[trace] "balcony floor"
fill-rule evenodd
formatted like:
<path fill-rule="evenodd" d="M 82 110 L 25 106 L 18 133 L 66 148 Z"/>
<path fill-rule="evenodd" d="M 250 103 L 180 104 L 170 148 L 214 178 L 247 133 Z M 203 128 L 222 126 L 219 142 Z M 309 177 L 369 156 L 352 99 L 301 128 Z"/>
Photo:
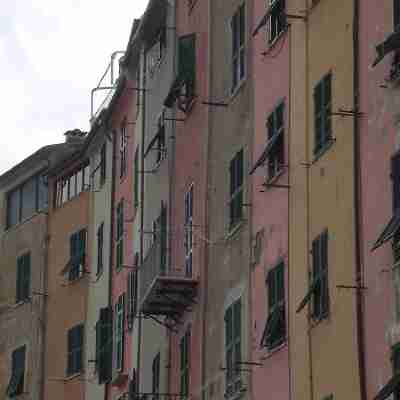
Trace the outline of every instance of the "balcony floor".
<path fill-rule="evenodd" d="M 140 310 L 144 315 L 161 316 L 176 318 L 184 312 L 189 311 L 191 306 L 195 303 L 195 299 L 197 291 L 198 281 L 192 278 L 177 277 L 169 276 L 158 276 L 153 281 L 146 293 L 140 306 Z"/>

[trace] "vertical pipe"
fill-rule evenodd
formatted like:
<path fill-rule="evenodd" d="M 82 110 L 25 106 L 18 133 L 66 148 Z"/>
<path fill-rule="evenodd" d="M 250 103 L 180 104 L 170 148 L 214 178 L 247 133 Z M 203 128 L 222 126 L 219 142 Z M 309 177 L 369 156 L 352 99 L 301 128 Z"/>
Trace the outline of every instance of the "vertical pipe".
<path fill-rule="evenodd" d="M 353 118 L 354 140 L 353 146 L 354 152 L 353 160 L 354 162 L 354 212 L 355 222 L 354 226 L 355 232 L 355 250 L 356 286 L 363 287 L 363 273 L 362 236 L 362 184 L 360 162 L 360 130 L 358 117 L 360 96 L 359 63 L 359 23 L 360 5 L 359 0 L 354 0 L 353 21 L 353 47 L 354 55 L 353 78 L 353 89 L 354 103 L 353 107 L 355 114 Z M 359 289 L 356 292 L 357 326 L 358 364 L 359 370 L 360 390 L 361 400 L 367 400 L 366 379 L 365 356 L 364 321 L 364 295 L 363 290 Z"/>

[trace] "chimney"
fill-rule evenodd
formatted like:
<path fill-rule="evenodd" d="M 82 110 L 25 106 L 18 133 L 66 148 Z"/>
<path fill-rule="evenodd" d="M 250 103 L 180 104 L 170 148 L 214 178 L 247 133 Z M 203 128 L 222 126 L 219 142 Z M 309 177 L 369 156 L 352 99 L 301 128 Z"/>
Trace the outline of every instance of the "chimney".
<path fill-rule="evenodd" d="M 86 132 L 84 132 L 78 129 L 73 129 L 75 130 L 70 130 L 64 133 L 66 139 L 65 140 L 66 143 L 73 144 L 79 144 L 83 143 L 86 137 Z"/>

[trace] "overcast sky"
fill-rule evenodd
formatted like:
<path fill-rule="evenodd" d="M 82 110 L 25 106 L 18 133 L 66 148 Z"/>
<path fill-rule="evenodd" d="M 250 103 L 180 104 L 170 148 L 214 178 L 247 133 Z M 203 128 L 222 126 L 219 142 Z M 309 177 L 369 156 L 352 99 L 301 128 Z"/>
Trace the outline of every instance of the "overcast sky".
<path fill-rule="evenodd" d="M 125 50 L 134 18 L 140 18 L 149 0 L 117 0 L 113 2 L 101 0 L 1 0 L 0 15 L 0 114 L 1 118 L 0 133 L 0 175 L 8 169 L 44 145 L 64 141 L 64 131 L 76 128 L 88 131 L 89 125 L 90 101 L 90 90 L 95 87 L 106 67 L 112 51 Z"/>

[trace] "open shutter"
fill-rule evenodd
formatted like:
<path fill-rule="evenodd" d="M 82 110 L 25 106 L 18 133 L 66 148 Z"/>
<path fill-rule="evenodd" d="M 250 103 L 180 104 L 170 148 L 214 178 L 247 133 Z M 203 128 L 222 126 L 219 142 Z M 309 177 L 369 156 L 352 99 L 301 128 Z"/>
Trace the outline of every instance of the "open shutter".
<path fill-rule="evenodd" d="M 319 316 L 321 312 L 321 266 L 320 243 L 320 239 L 318 238 L 312 242 L 312 248 L 313 270 L 313 281 L 315 284 L 313 300 L 313 312 L 314 316 Z"/>
<path fill-rule="evenodd" d="M 224 320 L 225 318 L 225 346 L 226 368 L 226 379 L 228 385 L 232 378 L 234 364 L 233 357 L 233 310 L 231 306 L 226 310 Z"/>
<path fill-rule="evenodd" d="M 161 253 L 160 262 L 160 270 L 161 274 L 166 272 L 167 256 L 167 210 L 166 206 L 163 203 L 161 207 L 160 224 L 160 249 Z"/>
<path fill-rule="evenodd" d="M 277 292 L 277 296 L 276 298 L 278 303 L 284 302 L 284 265 L 285 264 L 281 263 L 276 267 L 276 272 Z"/>
<path fill-rule="evenodd" d="M 323 120 L 323 109 L 322 105 L 323 93 L 322 84 L 320 81 L 314 89 L 314 111 L 315 137 L 314 152 L 318 151 L 322 145 Z"/>
<path fill-rule="evenodd" d="M 394 30 L 397 31 L 400 29 L 400 4 L 399 0 L 393 0 L 393 16 Z"/>
<path fill-rule="evenodd" d="M 234 342 L 234 370 L 235 370 L 234 374 L 237 375 L 240 367 L 239 363 L 241 362 L 241 301 L 240 299 L 234 303 L 233 308 L 233 320 Z"/>
<path fill-rule="evenodd" d="M 324 314 L 328 313 L 329 309 L 329 298 L 328 275 L 328 232 L 326 231 L 322 233 L 320 240 L 322 242 L 320 243 L 321 249 L 321 291 L 322 289 L 321 298 L 321 303 L 322 313 Z"/>
<path fill-rule="evenodd" d="M 67 335 L 67 347 L 68 351 L 67 360 L 67 374 L 68 376 L 72 374 L 74 369 L 73 362 L 73 355 L 74 335 L 74 329 L 69 329 Z"/>
<path fill-rule="evenodd" d="M 113 334 L 112 325 L 112 307 L 100 308 L 100 315 L 99 320 L 101 333 L 100 334 L 100 344 L 99 353 L 100 351 L 98 366 L 98 373 L 99 385 L 107 381 L 111 378 L 112 366 L 112 349 L 113 343 L 112 332 Z"/>
<path fill-rule="evenodd" d="M 24 257 L 19 257 L 17 260 L 17 270 L 16 289 L 16 301 L 18 302 L 23 300 L 23 293 L 22 289 L 23 283 L 23 277 L 24 261 Z"/>
<path fill-rule="evenodd" d="M 23 300 L 28 300 L 30 296 L 30 292 L 31 272 L 31 261 L 30 252 L 23 257 L 24 260 L 23 265 L 23 281 L 22 286 L 23 284 L 22 290 Z"/>

